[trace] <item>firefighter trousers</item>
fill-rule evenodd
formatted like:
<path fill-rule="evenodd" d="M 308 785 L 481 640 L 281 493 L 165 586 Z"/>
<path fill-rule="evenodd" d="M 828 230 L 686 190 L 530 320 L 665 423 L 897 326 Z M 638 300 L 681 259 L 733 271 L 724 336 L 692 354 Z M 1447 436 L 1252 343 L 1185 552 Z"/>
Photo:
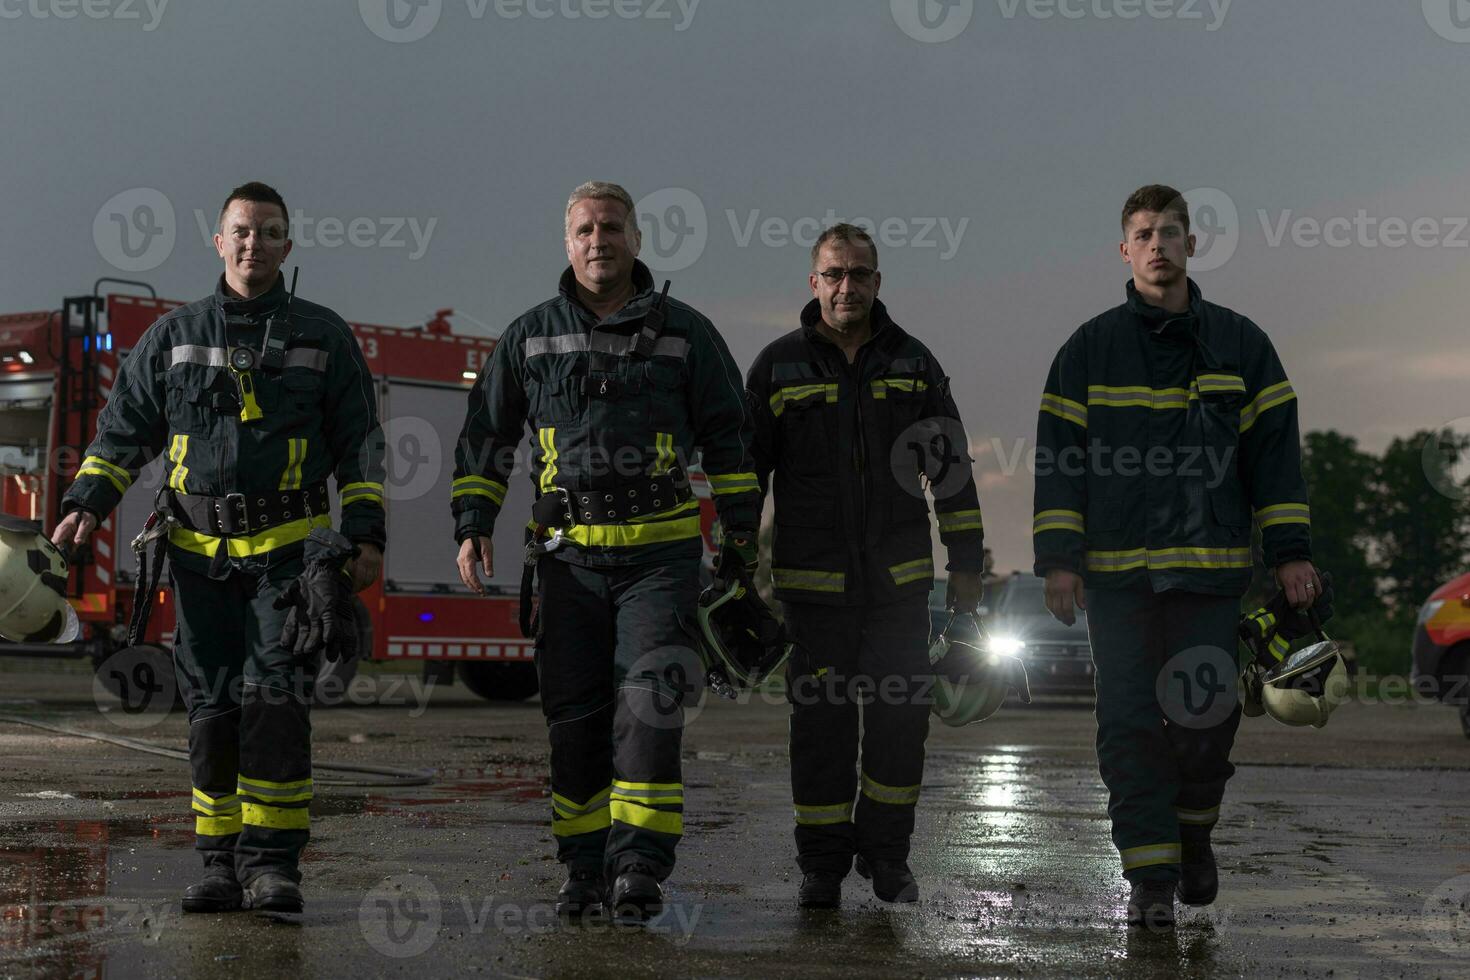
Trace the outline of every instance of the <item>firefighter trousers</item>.
<path fill-rule="evenodd" d="M 1113 840 L 1120 853 L 1124 876 L 1131 881 L 1176 881 L 1179 876 L 1181 830 L 1208 831 L 1216 822 L 1226 783 L 1235 771 L 1228 758 L 1240 719 L 1236 630 L 1241 608 L 1237 597 L 1197 594 L 1174 590 L 1156 593 L 1147 588 L 1088 591 L 1087 622 L 1095 667 L 1097 751 L 1101 776 L 1108 789 Z"/>
<path fill-rule="evenodd" d="M 601 871 L 610 880 L 633 864 L 641 864 L 662 881 L 674 867 L 676 846 L 682 835 L 684 798 L 680 759 L 685 699 L 698 696 L 704 678 L 692 636 L 699 583 L 698 556 L 656 564 L 588 568 L 546 556 L 538 563 L 539 599 L 536 657 L 543 711 L 549 728 L 553 830 L 559 860 L 570 868 Z"/>
<path fill-rule="evenodd" d="M 846 875 L 856 853 L 871 861 L 907 861 L 922 777 L 930 713 L 931 672 L 927 652 L 930 623 L 925 595 L 883 605 L 851 607 L 784 602 L 785 621 L 796 645 L 788 670 L 791 772 L 798 864 L 803 872 L 823 871 Z"/>
<path fill-rule="evenodd" d="M 287 611 L 273 608 L 274 601 L 304 569 L 302 559 L 268 564 L 262 557 L 215 563 L 217 578 L 190 567 L 188 562 L 169 562 L 177 616 L 175 659 L 177 681 L 188 712 L 196 845 L 207 866 L 232 867 L 243 885 L 265 872 L 277 872 L 299 883 L 298 863 L 309 836 L 309 804 L 312 797 L 309 709 L 316 664 L 301 662 L 278 644 Z"/>

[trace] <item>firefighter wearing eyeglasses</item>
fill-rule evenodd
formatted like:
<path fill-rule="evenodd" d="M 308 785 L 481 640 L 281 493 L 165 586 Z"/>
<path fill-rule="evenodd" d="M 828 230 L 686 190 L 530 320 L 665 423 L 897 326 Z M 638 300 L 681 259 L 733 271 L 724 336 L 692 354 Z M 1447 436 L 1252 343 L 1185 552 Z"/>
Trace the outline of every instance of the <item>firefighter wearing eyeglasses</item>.
<path fill-rule="evenodd" d="M 980 598 L 984 556 L 982 520 L 965 437 L 945 374 L 932 352 L 894 322 L 877 296 L 881 282 L 875 244 L 862 229 L 843 223 L 823 232 L 813 250 L 809 284 L 814 297 L 801 314 L 799 327 L 762 350 L 747 376 L 747 395 L 756 433 L 754 453 L 762 488 L 774 495 L 772 581 L 795 645 L 788 670 L 792 778 L 798 863 L 804 875 L 797 900 L 806 908 L 831 908 L 839 905 L 842 881 L 854 863 L 884 901 L 915 902 L 919 890 L 907 863 L 922 779 L 930 711 L 929 602 L 934 573 L 926 482 L 932 495 L 941 541 L 947 550 L 953 608 L 973 612 Z"/>
<path fill-rule="evenodd" d="M 309 709 L 319 657 L 352 656 L 357 638 L 352 592 L 370 585 L 380 572 L 385 537 L 382 451 L 372 378 L 348 324 L 329 309 L 288 294 L 280 268 L 291 249 L 285 203 L 267 184 L 248 183 L 230 192 L 214 240 L 225 269 L 213 295 L 174 310 L 151 325 L 123 362 L 75 481 L 62 501 L 65 515 L 52 536 L 59 545 L 80 546 L 119 502 L 146 463 L 164 453 L 163 485 L 155 499 L 159 547 L 150 564 L 159 569 L 166 549 L 178 621 L 174 653 L 180 690 L 187 707 L 196 845 L 205 865 L 204 878 L 184 892 L 185 912 L 215 912 L 247 907 L 295 913 L 302 909 L 300 858 L 308 839 L 312 787 Z M 331 529 L 328 477 L 336 478 L 340 531 Z M 155 591 L 139 577 L 137 602 L 145 608 Z"/>

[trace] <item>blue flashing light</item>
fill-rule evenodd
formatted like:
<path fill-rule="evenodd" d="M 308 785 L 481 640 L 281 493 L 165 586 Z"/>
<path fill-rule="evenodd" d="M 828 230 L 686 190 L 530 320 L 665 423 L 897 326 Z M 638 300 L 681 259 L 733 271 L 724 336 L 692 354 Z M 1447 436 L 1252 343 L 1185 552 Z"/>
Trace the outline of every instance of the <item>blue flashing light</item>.
<path fill-rule="evenodd" d="M 425 611 L 419 614 L 418 618 L 420 622 L 427 623 L 432 622 L 434 618 L 434 613 Z"/>

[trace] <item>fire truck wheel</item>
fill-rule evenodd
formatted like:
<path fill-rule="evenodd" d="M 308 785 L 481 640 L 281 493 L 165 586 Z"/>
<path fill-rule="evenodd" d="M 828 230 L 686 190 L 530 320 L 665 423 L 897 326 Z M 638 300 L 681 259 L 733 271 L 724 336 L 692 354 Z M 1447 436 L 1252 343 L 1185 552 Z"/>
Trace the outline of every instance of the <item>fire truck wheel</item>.
<path fill-rule="evenodd" d="M 95 662 L 94 692 L 99 689 L 119 701 L 127 714 L 154 716 L 167 713 L 179 704 L 173 659 L 170 650 L 152 644 L 140 645 L 115 649 Z"/>
<path fill-rule="evenodd" d="M 365 605 L 360 598 L 354 598 L 357 613 L 358 631 L 358 654 L 354 659 L 334 662 L 323 659 L 316 677 L 313 703 L 318 706 L 334 706 L 350 702 L 349 694 L 360 663 L 371 657 L 373 637 L 372 623 Z"/>
<path fill-rule="evenodd" d="M 460 679 L 470 691 L 488 700 L 497 701 L 519 701 L 527 699 L 537 693 L 539 687 L 535 664 L 498 662 L 474 663 L 462 662 L 458 665 Z"/>

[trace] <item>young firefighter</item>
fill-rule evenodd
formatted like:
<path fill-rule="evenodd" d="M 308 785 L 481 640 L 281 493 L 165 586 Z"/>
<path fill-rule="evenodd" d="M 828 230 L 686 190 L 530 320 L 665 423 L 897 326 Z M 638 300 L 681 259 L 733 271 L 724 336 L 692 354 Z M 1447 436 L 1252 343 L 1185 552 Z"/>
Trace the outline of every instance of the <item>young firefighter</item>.
<path fill-rule="evenodd" d="M 160 317 L 127 355 L 75 482 L 67 492 L 53 541 L 80 546 L 117 504 L 143 465 L 167 448 L 166 482 L 157 503 L 170 516 L 167 550 L 178 619 L 175 650 L 178 684 L 188 709 L 196 843 L 205 865 L 204 879 L 183 893 L 186 912 L 228 911 L 242 906 L 281 911 L 301 911 L 299 859 L 307 842 L 312 791 L 309 710 L 317 655 L 349 656 L 356 641 L 351 591 L 370 586 L 381 570 L 384 534 L 382 446 L 371 375 L 350 327 L 329 309 L 289 295 L 280 268 L 291 249 L 286 206 L 278 193 L 263 183 L 247 183 L 229 193 L 214 242 L 225 269 L 213 294 Z M 331 530 L 327 477 L 335 475 L 341 508 L 340 534 Z M 308 647 L 324 627 L 323 643 Z"/>
<path fill-rule="evenodd" d="M 681 760 L 683 686 L 674 675 L 691 653 L 702 547 L 698 505 L 681 467 L 698 445 L 725 532 L 726 561 L 754 571 L 760 492 L 750 463 L 744 401 L 737 368 L 715 326 L 691 306 L 659 294 L 649 269 L 637 260 L 640 242 L 632 198 L 617 184 L 590 182 L 573 191 L 565 212 L 566 269 L 555 297 L 523 314 L 506 330 L 471 393 L 459 445 L 452 494 L 461 578 L 470 590 L 483 593 L 476 571 L 493 574 L 492 532 L 528 422 L 536 434 L 534 521 L 540 531 L 533 554 L 540 590 L 537 666 L 551 746 L 552 831 L 568 875 L 557 898 L 557 911 L 570 917 L 598 911 L 606 902 L 621 919 L 640 920 L 658 914 L 683 827 Z"/>
<path fill-rule="evenodd" d="M 1185 268 L 1195 249 L 1186 203 L 1173 188 L 1151 184 L 1133 193 L 1123 209 L 1121 255 L 1133 272 L 1124 303 L 1081 326 L 1058 352 L 1047 377 L 1039 415 L 1034 525 L 1035 572 L 1045 578 L 1047 609 L 1068 625 L 1085 608 L 1096 670 L 1097 749 L 1102 777 L 1109 791 L 1112 832 L 1130 888 L 1128 924 L 1172 929 L 1175 891 L 1186 904 L 1207 905 L 1219 888 L 1210 838 L 1233 767 L 1228 758 L 1239 719 L 1235 649 L 1240 600 L 1251 580 L 1251 514 L 1262 528 L 1265 560 L 1293 606 L 1305 609 L 1323 589 L 1310 558 L 1310 515 L 1300 462 L 1296 396 L 1266 335 L 1248 318 L 1204 300 Z M 1194 688 L 1179 704 L 1162 701 L 1157 689 L 1180 676 Z"/>
<path fill-rule="evenodd" d="M 791 705 L 790 744 L 798 862 L 804 876 L 798 898 L 804 908 L 834 908 L 840 904 L 841 884 L 856 856 L 859 873 L 872 878 L 874 892 L 882 901 L 913 902 L 919 891 L 907 863 L 923 769 L 930 706 L 920 693 L 928 684 L 929 593 L 933 578 L 931 526 L 917 460 L 907 446 L 920 429 L 950 437 L 949 472 L 930 471 L 940 538 L 948 550 L 953 608 L 971 613 L 979 602 L 984 558 L 982 519 L 962 429 L 944 372 L 931 351 L 896 324 L 877 297 L 881 281 L 875 244 L 862 229 L 841 223 L 823 232 L 813 249 L 809 283 L 814 298 L 800 314 L 800 327 L 770 344 L 751 366 L 747 381 L 757 474 L 774 495 L 773 585 L 796 645 L 788 675 Z"/>

